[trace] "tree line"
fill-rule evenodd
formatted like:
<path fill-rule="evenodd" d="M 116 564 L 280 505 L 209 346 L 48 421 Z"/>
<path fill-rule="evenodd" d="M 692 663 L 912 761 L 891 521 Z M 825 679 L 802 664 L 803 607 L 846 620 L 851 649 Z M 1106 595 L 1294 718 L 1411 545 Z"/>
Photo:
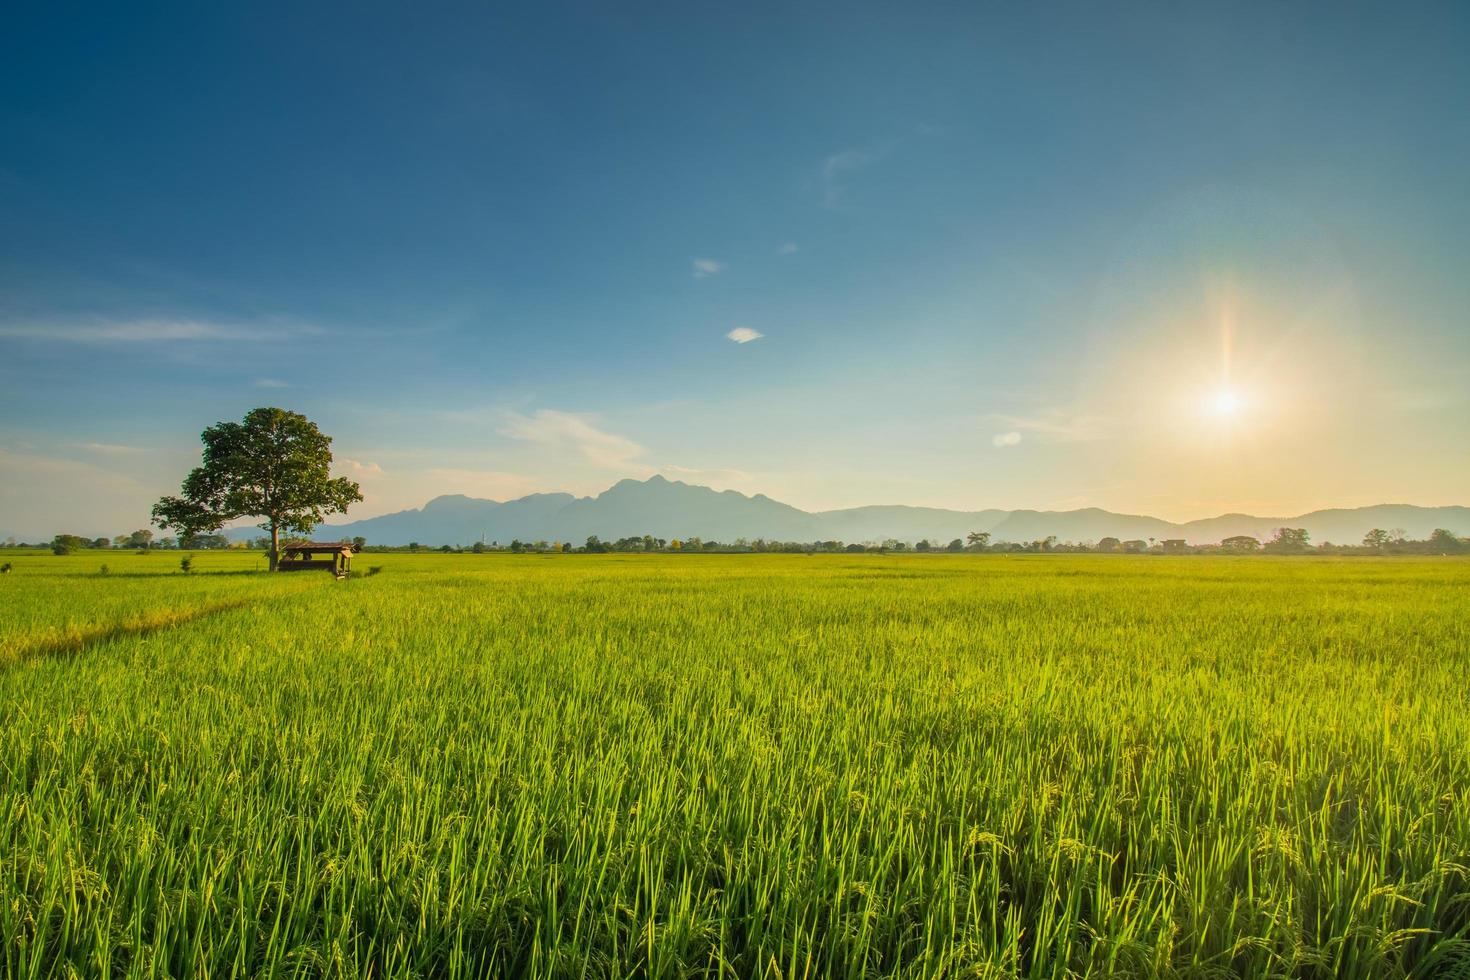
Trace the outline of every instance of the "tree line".
<path fill-rule="evenodd" d="M 849 543 L 837 540 L 805 542 L 739 538 L 726 542 L 694 536 L 670 539 L 650 535 L 630 536 L 605 540 L 594 534 L 581 545 L 558 541 L 475 542 L 471 545 L 373 545 L 360 537 L 353 540 L 361 549 L 374 552 L 425 553 L 736 553 L 897 553 L 905 552 L 1171 554 L 1458 554 L 1470 552 L 1470 540 L 1438 528 L 1426 539 L 1414 540 L 1401 530 L 1372 529 L 1359 544 L 1312 543 L 1307 529 L 1280 528 L 1267 540 L 1240 534 L 1212 544 L 1189 544 L 1183 539 L 1122 539 L 1107 536 L 1095 542 L 1064 542 L 1053 536 L 1026 542 L 994 540 L 989 532 L 973 532 L 945 543 L 924 539 L 912 543 L 895 539 Z"/>
<path fill-rule="evenodd" d="M 8 539 L 4 546 L 16 548 L 50 549 L 55 555 L 66 555 L 82 551 L 105 550 L 146 552 L 153 550 L 214 550 L 245 546 L 240 542 L 233 542 L 223 534 L 205 534 L 156 537 L 151 530 L 141 529 L 110 538 L 102 537 L 93 538 L 74 534 L 57 534 L 48 542 L 26 543 Z"/>

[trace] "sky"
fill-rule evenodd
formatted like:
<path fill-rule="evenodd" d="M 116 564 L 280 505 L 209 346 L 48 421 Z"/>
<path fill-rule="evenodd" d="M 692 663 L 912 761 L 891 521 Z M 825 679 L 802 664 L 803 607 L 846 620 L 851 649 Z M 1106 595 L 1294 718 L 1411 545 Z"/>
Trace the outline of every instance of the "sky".
<path fill-rule="evenodd" d="M 145 525 L 150 505 L 197 464 L 199 430 L 263 404 L 304 412 L 333 437 L 338 470 L 363 484 L 354 519 L 421 505 L 441 492 L 504 499 L 549 489 L 594 494 L 622 478 L 664 477 L 770 496 L 810 510 L 892 502 L 969 509 L 1098 507 L 1180 520 L 1236 511 L 1274 517 L 1369 503 L 1470 504 L 1470 6 L 1463 4 L 506 4 L 27 5 L 8 12 L 0 55 L 0 535 L 115 534 Z"/>

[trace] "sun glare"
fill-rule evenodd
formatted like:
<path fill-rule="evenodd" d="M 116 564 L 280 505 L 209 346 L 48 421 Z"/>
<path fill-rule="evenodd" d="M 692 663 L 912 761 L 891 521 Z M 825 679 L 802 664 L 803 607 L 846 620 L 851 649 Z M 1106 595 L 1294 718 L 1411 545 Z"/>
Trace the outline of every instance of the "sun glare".
<path fill-rule="evenodd" d="M 1215 393 L 1210 404 L 1212 410 L 1215 415 L 1224 418 L 1236 416 L 1242 408 L 1242 400 L 1236 392 L 1226 389 Z"/>

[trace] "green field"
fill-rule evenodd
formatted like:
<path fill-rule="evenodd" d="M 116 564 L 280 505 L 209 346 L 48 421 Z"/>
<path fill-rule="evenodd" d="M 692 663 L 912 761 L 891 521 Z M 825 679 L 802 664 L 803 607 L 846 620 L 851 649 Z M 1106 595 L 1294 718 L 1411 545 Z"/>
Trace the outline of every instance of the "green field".
<path fill-rule="evenodd" d="M 327 575 L 257 575 L 258 555 L 201 554 L 187 577 L 173 555 L 6 556 L 16 569 L 0 579 L 0 971 L 7 977 L 947 976 L 1470 977 L 1470 560 L 928 556 L 358 556 L 383 574 L 335 583 Z"/>

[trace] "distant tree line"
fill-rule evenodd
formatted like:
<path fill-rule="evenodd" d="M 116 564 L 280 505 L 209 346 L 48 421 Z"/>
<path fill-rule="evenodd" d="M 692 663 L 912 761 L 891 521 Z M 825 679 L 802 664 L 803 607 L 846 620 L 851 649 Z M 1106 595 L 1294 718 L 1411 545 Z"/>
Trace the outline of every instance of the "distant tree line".
<path fill-rule="evenodd" d="M 989 532 L 974 532 L 946 543 L 924 539 L 912 543 L 893 539 L 849 543 L 837 540 L 804 542 L 739 538 L 726 543 L 694 536 L 670 539 L 647 535 L 604 540 L 593 534 L 581 544 L 542 540 L 429 546 L 414 542 L 404 546 L 370 545 L 362 535 L 351 539 L 358 549 L 384 553 L 476 553 L 499 552 L 545 554 L 558 553 L 900 553 L 907 552 L 1168 554 L 1271 554 L 1446 555 L 1470 553 L 1470 540 L 1438 528 L 1425 540 L 1410 539 L 1403 530 L 1372 529 L 1359 544 L 1312 543 L 1306 529 L 1282 527 L 1266 541 L 1247 535 L 1230 536 L 1215 544 L 1189 544 L 1183 539 L 1122 539 L 1107 536 L 1095 542 L 1062 542 L 1055 536 L 1023 542 L 993 540 Z M 48 543 L 28 544 L 7 540 L 6 547 L 49 549 L 58 556 L 86 550 L 207 550 L 244 549 L 268 551 L 272 542 L 265 536 L 233 541 L 219 533 L 157 538 L 146 528 L 109 539 L 59 533 Z M 282 538 L 285 545 L 306 539 Z"/>
<path fill-rule="evenodd" d="M 57 534 L 50 541 L 32 544 L 18 543 L 11 539 L 6 542 L 6 547 L 48 549 L 59 556 L 87 550 L 108 550 L 145 552 L 155 550 L 211 550 L 246 547 L 245 542 L 233 542 L 224 534 L 208 534 L 186 535 L 177 538 L 166 536 L 158 539 L 151 530 L 142 529 L 110 538 L 104 537 L 93 538 L 72 534 Z"/>
<path fill-rule="evenodd" d="M 848 543 L 836 539 L 807 542 L 738 538 L 726 543 L 694 536 L 670 539 L 646 535 L 605 540 L 594 534 L 579 545 L 558 541 L 476 542 L 468 546 L 427 546 L 416 542 L 397 546 L 369 545 L 363 537 L 352 539 L 363 550 L 390 553 L 635 553 L 884 553 L 922 552 L 1184 554 L 1458 554 L 1470 552 L 1470 540 L 1438 528 L 1426 540 L 1409 539 L 1403 530 L 1385 531 L 1375 528 L 1358 545 L 1312 544 L 1306 529 L 1282 527 L 1266 541 L 1247 535 L 1230 536 L 1219 543 L 1192 545 L 1181 539 L 1122 539 L 1107 536 L 1096 542 L 1064 542 L 1053 536 L 1026 542 L 996 541 L 989 532 L 974 532 L 946 543 L 925 539 L 912 543 L 893 539 Z"/>

